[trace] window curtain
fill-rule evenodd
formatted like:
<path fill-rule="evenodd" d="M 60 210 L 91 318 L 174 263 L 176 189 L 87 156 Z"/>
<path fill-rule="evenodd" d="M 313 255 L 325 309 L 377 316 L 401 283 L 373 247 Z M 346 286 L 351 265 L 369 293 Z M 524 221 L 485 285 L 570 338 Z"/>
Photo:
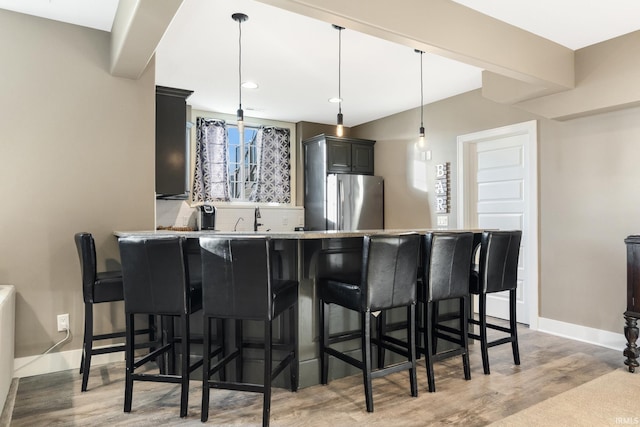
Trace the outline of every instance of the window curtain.
<path fill-rule="evenodd" d="M 253 202 L 261 202 L 290 203 L 291 199 L 290 174 L 290 130 L 285 128 L 269 127 L 261 127 L 256 136 L 257 171 L 255 184 L 252 188 L 249 200 Z"/>
<path fill-rule="evenodd" d="M 227 133 L 225 121 L 221 120 L 198 117 L 196 121 L 196 150 L 192 197 L 193 202 L 205 202 L 230 201 L 227 166 Z"/>

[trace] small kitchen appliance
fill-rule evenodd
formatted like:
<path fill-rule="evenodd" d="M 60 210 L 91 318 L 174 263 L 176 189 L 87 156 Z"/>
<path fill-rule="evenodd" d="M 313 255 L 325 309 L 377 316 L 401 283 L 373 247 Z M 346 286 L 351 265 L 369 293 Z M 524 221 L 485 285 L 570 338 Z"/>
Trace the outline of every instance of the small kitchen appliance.
<path fill-rule="evenodd" d="M 215 206 L 209 205 L 201 205 L 200 208 L 200 215 L 199 217 L 200 221 L 199 223 L 200 225 L 199 230 L 215 230 L 215 222 L 216 210 Z"/>

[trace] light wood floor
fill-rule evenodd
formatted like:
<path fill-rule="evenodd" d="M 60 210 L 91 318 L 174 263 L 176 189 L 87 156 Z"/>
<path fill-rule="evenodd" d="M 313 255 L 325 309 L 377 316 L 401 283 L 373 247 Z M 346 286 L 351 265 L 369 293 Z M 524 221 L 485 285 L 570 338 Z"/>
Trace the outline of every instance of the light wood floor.
<path fill-rule="evenodd" d="M 520 331 L 521 366 L 514 366 L 509 345 L 490 348 L 491 375 L 483 375 L 478 343 L 471 346 L 471 381 L 464 381 L 461 360 L 457 357 L 440 362 L 435 367 L 437 393 L 428 393 L 423 358 L 418 365 L 419 397 L 410 397 L 407 372 L 373 380 L 375 413 L 366 413 L 361 375 L 357 375 L 333 381 L 327 386 L 316 386 L 302 389 L 295 393 L 282 389 L 274 389 L 271 410 L 271 426 L 409 426 L 448 425 L 483 426 L 624 366 L 621 352 L 532 331 L 524 327 Z M 10 426 L 115 426 L 200 425 L 200 382 L 192 380 L 188 418 L 179 419 L 179 389 L 177 385 L 135 382 L 132 413 L 123 414 L 124 363 L 117 363 L 92 369 L 88 392 L 80 393 L 80 376 L 76 370 L 20 379 Z M 261 425 L 262 395 L 216 390 L 212 390 L 208 425 Z M 332 363 L 343 363 L 332 359 Z"/>

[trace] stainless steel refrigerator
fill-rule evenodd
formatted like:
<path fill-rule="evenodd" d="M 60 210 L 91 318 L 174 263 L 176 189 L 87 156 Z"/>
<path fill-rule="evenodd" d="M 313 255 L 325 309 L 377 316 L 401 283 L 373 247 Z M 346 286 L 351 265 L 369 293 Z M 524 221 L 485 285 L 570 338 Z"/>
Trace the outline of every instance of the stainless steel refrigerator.
<path fill-rule="evenodd" d="M 357 230 L 384 229 L 384 182 L 382 177 L 369 175 L 347 174 L 327 174 L 325 182 L 318 186 L 325 188 L 308 188 L 306 201 L 315 201 L 311 204 L 305 203 L 305 227 L 309 230 Z"/>

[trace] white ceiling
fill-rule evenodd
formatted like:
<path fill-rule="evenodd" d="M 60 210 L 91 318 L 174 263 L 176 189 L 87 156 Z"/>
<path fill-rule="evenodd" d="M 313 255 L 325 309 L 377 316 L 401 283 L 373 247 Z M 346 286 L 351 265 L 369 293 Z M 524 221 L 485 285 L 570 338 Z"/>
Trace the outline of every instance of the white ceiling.
<path fill-rule="evenodd" d="M 194 108 L 234 114 L 238 103 L 238 24 L 230 18 L 232 13 L 244 12 L 250 19 L 242 24 L 243 80 L 255 80 L 261 86 L 254 90 L 243 89 L 243 105 L 246 117 L 256 117 L 295 122 L 300 120 L 334 124 L 338 106 L 327 101 L 338 93 L 338 32 L 329 24 L 250 0 L 185 0 L 158 47 L 156 58 L 156 84 L 194 90 L 189 102 Z M 346 29 L 342 33 L 342 94 L 345 125 L 352 126 L 420 106 L 420 57 L 410 48 Z M 640 0 L 455 0 L 456 2 L 573 49 L 577 49 L 640 29 Z M 0 0 L 1 8 L 103 30 L 110 31 L 119 0 Z M 481 84 L 481 69 L 433 55 L 424 54 L 424 100 L 425 104 L 478 88 Z"/>

